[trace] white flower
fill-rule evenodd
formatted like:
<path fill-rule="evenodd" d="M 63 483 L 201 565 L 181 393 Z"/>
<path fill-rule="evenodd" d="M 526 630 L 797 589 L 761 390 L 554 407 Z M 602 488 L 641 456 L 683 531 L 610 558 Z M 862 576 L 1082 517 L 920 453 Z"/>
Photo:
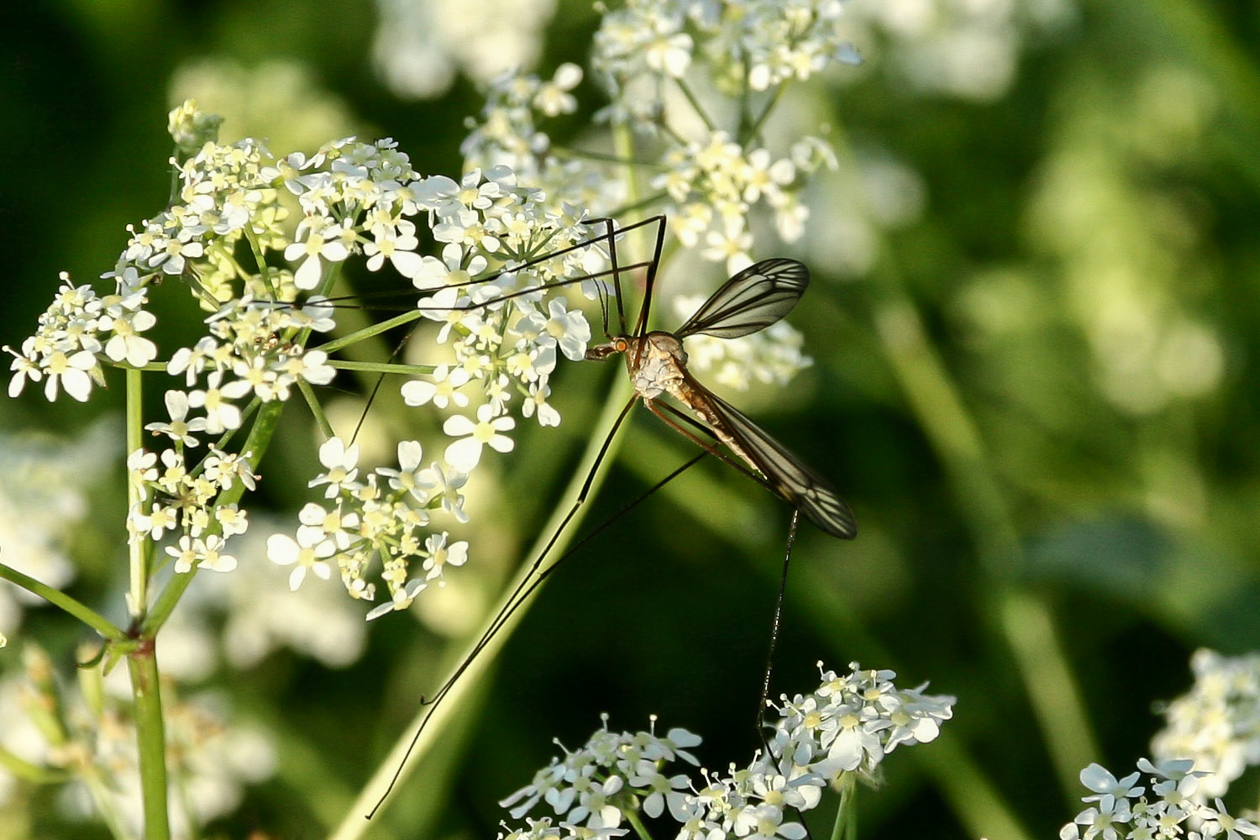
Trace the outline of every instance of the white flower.
<path fill-rule="evenodd" d="M 95 355 L 91 351 L 83 350 L 67 356 L 62 351 L 54 351 L 45 358 L 43 365 L 47 378 L 45 385 L 45 396 L 50 402 L 55 401 L 59 385 L 73 398 L 80 402 L 85 402 L 90 394 L 94 374 L 99 373 Z"/>
<path fill-rule="evenodd" d="M 318 224 L 305 224 L 307 235 L 305 241 L 295 242 L 287 246 L 284 251 L 284 257 L 291 262 L 302 260 L 294 275 L 294 282 L 299 290 L 312 290 L 318 286 L 322 276 L 322 261 L 337 262 L 345 260 L 349 255 L 349 250 L 341 239 L 342 229 L 331 223 L 326 225 Z"/>
<path fill-rule="evenodd" d="M 444 569 L 447 565 L 454 566 L 462 566 L 467 560 L 467 554 L 468 544 L 465 540 L 456 542 L 447 547 L 446 542 L 448 535 L 444 533 L 429 536 L 425 543 L 425 552 L 427 556 L 423 564 L 426 575 L 426 580 L 441 580 Z"/>
<path fill-rule="evenodd" d="M 497 452 L 504 453 L 512 450 L 515 442 L 502 433 L 514 429 L 515 421 L 509 416 L 494 417 L 491 405 L 483 405 L 478 408 L 476 423 L 460 414 L 447 418 L 443 430 L 446 435 L 461 438 L 448 446 L 444 456 L 447 463 L 461 472 L 471 471 L 479 462 L 483 445 L 488 445 Z"/>
<path fill-rule="evenodd" d="M 1095 791 L 1094 795 L 1084 797 L 1083 801 L 1096 801 L 1108 796 L 1124 798 L 1131 796 L 1135 798 L 1141 796 L 1144 792 L 1144 787 L 1135 784 L 1139 778 L 1140 774 L 1135 772 L 1118 781 L 1110 772 L 1097 763 L 1091 763 L 1088 767 L 1081 771 L 1080 776 L 1081 783 L 1090 790 Z"/>
<path fill-rule="evenodd" d="M 403 277 L 412 278 L 421 270 L 422 257 L 414 251 L 420 245 L 415 235 L 380 232 L 373 241 L 364 245 L 364 253 L 368 256 L 367 267 L 370 271 L 379 271 L 387 259 Z"/>
<path fill-rule="evenodd" d="M 249 384 L 241 380 L 234 380 L 220 387 L 223 377 L 223 371 L 214 371 L 208 378 L 206 390 L 193 390 L 188 394 L 187 406 L 205 409 L 206 416 L 200 427 L 210 434 L 220 434 L 227 430 L 233 430 L 240 427 L 242 420 L 241 410 L 229 401 L 239 398 L 250 392 Z"/>
<path fill-rule="evenodd" d="M 104 330 L 112 328 L 114 334 L 105 344 L 104 351 L 106 356 L 116 362 L 125 362 L 133 367 L 140 368 L 157 358 L 158 349 L 155 343 L 137 334 L 151 328 L 156 322 L 156 318 L 150 312 L 138 309 L 133 311 L 127 311 L 114 318 L 103 318 L 100 323 L 100 328 Z M 135 297 L 143 300 L 138 293 Z M 134 305 L 139 306 L 140 299 Z"/>
<path fill-rule="evenodd" d="M 285 534 L 272 534 L 267 541 L 267 556 L 273 562 L 280 566 L 295 565 L 288 582 L 291 591 L 296 591 L 305 579 L 308 571 L 325 580 L 330 579 L 331 569 L 325 558 L 333 555 L 334 547 L 331 542 L 320 539 L 312 545 L 311 540 L 312 535 L 309 531 L 298 536 L 303 542 L 299 542 Z"/>
<path fill-rule="evenodd" d="M 377 472 L 389 479 L 389 485 L 392 489 L 405 491 L 422 504 L 427 504 L 433 488 L 428 470 L 421 470 L 422 447 L 418 441 L 401 441 L 397 446 L 397 455 L 400 468 L 396 470 L 391 468 L 378 468 Z"/>
<path fill-rule="evenodd" d="M 412 380 L 402 385 L 401 394 L 406 404 L 415 407 L 431 402 L 438 408 L 445 409 L 452 403 L 460 407 L 468 406 L 469 397 L 458 390 L 470 380 L 469 372 L 462 367 L 452 368 L 446 365 L 441 365 L 432 373 L 433 381 Z"/>
<path fill-rule="evenodd" d="M 524 417 L 529 418 L 537 411 L 539 425 L 546 427 L 559 425 L 561 418 L 560 413 L 546 401 L 550 393 L 550 387 L 537 383 L 530 383 L 528 398 L 523 401 L 520 411 Z"/>
<path fill-rule="evenodd" d="M 174 569 L 176 573 L 188 573 L 195 567 L 205 568 L 212 571 L 229 572 L 236 568 L 237 560 L 232 556 L 220 553 L 225 541 L 217 535 L 209 535 L 203 539 L 186 536 L 181 537 L 177 546 L 166 547 L 166 553 L 175 559 Z"/>
<path fill-rule="evenodd" d="M 173 440 L 190 447 L 196 447 L 200 442 L 190 433 L 204 428 L 204 421 L 199 419 L 186 420 L 190 404 L 189 395 L 182 391 L 168 389 L 163 398 L 171 420 L 167 423 L 157 422 L 146 424 L 145 429 L 156 434 L 165 434 Z"/>
<path fill-rule="evenodd" d="M 308 486 L 313 487 L 326 485 L 325 498 L 331 499 L 336 497 L 343 488 L 353 488 L 358 475 L 357 465 L 359 454 L 359 448 L 357 444 L 346 447 L 344 442 L 338 437 L 332 437 L 320 446 L 319 457 L 327 472 L 309 481 Z"/>
<path fill-rule="evenodd" d="M 783 823 L 784 812 L 781 807 L 767 804 L 745 806 L 736 817 L 734 827 L 736 835 L 747 840 L 774 840 L 781 837 L 790 840 L 798 840 L 807 836 L 803 825 L 793 822 Z"/>

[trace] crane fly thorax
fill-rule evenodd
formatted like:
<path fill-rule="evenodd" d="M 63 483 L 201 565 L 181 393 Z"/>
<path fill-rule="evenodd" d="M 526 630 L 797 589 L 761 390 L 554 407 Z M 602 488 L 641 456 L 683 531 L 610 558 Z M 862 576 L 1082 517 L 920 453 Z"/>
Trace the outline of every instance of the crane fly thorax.
<path fill-rule="evenodd" d="M 684 381 L 687 356 L 680 340 L 670 333 L 653 331 L 642 337 L 628 337 L 626 355 L 628 369 L 636 392 L 646 399 L 654 399 L 664 392 L 674 394 L 679 383 Z"/>
<path fill-rule="evenodd" d="M 589 348 L 585 355 L 588 360 L 603 360 L 618 353 L 625 353 L 627 367 L 637 394 L 646 399 L 655 399 L 663 393 L 670 393 L 676 396 L 678 387 L 685 382 L 685 368 L 687 356 L 680 340 L 672 334 L 660 331 L 652 331 L 643 336 L 620 335 L 611 337 L 609 342 Z"/>

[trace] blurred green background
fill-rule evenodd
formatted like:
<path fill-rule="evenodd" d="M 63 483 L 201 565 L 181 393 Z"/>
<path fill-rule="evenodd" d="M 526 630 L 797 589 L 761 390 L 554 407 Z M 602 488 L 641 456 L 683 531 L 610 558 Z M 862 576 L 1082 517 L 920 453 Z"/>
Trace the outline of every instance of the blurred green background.
<path fill-rule="evenodd" d="M 859 798 L 866 837 L 1050 837 L 1080 809 L 1076 773 L 1091 760 L 1126 773 L 1161 724 L 1152 707 L 1189 687 L 1188 654 L 1204 645 L 1234 654 L 1260 648 L 1256 334 L 1259 325 L 1260 5 L 1222 0 L 1011 0 L 968 3 L 924 0 L 854 8 L 854 39 L 868 62 L 801 88 L 805 109 L 830 123 L 843 165 L 812 193 L 806 238 L 781 252 L 809 261 L 817 279 L 791 319 L 816 363 L 787 389 L 730 396 L 834 483 L 855 507 L 861 535 L 850 545 L 803 524 L 792 559 L 774 691 L 811 691 L 815 661 L 897 669 L 903 682 L 959 698 L 940 741 L 890 756 L 884 787 Z M 0 36 L 0 136 L 11 155 L 0 190 L 0 249 L 10 260 L 0 311 L 0 342 L 19 344 L 52 296 L 59 270 L 84 283 L 110 269 L 131 225 L 160 211 L 169 193 L 167 111 L 187 95 L 227 118 L 223 137 L 266 136 L 277 154 L 348 134 L 395 137 L 421 172 L 457 175 L 465 121 L 482 103 L 465 65 L 451 58 L 451 85 L 426 100 L 393 93 L 373 64 L 373 36 L 386 3 L 136 2 L 20 4 Z M 609 712 L 614 729 L 684 726 L 703 736 L 706 767 L 746 762 L 757 745 L 753 724 L 790 511 L 744 478 L 714 462 L 693 469 L 572 557 L 550 582 L 438 760 L 410 779 L 368 837 L 493 837 L 506 813 L 495 805 L 555 754 L 554 737 L 576 748 Z M 230 692 L 239 715 L 265 723 L 280 749 L 279 770 L 210 834 L 296 838 L 326 835 L 450 662 L 443 638 L 402 615 L 374 622 L 363 657 L 334 670 L 282 648 L 243 671 L 220 665 L 202 684 Z M 491 592 L 536 537 L 568 479 L 616 371 L 595 366 L 558 377 L 559 431 L 521 429 L 517 457 L 505 461 L 483 587 Z M 583 527 L 600 522 L 691 455 L 690 445 L 640 410 Z M 122 484 L 95 495 L 101 527 L 73 590 L 91 603 L 118 603 Z M 0 430 L 74 433 L 92 418 L 121 408 L 121 386 L 84 405 L 27 396 L 0 404 Z M 552 19 L 539 3 L 540 72 L 585 59 L 597 17 L 585 0 L 563 1 Z M 47 610 L 30 612 L 23 627 L 68 665 L 77 630 Z M 32 836 L 104 836 L 103 830 L 63 824 L 50 811 L 28 824 Z M 432 3 L 431 15 L 464 15 L 470 43 L 482 36 L 475 5 Z M 266 490 L 279 513 L 293 516 L 304 489 Z M 462 629 L 459 599 L 427 624 Z M 289 414 L 298 441 L 316 439 L 306 416 Z M 589 80 L 578 92 L 585 108 L 599 105 Z M 100 455 L 121 470 L 121 445 Z"/>

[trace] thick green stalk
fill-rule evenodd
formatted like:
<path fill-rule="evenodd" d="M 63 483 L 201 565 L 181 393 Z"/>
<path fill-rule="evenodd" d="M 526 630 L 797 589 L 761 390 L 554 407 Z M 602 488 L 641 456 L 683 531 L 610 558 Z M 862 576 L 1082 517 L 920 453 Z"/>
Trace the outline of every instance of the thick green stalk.
<path fill-rule="evenodd" d="M 857 840 L 856 774 L 852 772 L 845 772 L 841 778 L 841 797 L 831 835 L 831 840 Z"/>
<path fill-rule="evenodd" d="M 154 638 L 140 633 L 137 646 L 127 655 L 133 696 L 133 714 L 136 730 L 146 840 L 167 840 L 170 836 L 167 789 L 168 781 L 166 762 L 164 724 Z M 145 620 L 148 598 L 149 568 L 154 542 L 147 536 L 133 538 L 129 536 L 129 573 L 128 610 L 135 628 Z M 142 447 L 142 371 L 129 369 L 126 374 L 126 451 L 128 455 Z M 139 488 L 128 476 L 128 509 L 140 503 Z"/>
<path fill-rule="evenodd" d="M 167 805 L 168 784 L 163 713 L 154 640 L 148 640 L 129 656 L 128 665 L 134 700 L 134 716 L 137 733 L 146 840 L 168 840 L 170 833 Z"/>

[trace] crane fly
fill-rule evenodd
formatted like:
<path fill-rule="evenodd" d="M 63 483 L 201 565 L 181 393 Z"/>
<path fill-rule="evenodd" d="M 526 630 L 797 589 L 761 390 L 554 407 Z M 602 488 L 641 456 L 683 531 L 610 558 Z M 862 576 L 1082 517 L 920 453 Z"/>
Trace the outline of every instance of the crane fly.
<path fill-rule="evenodd" d="M 707 389 L 687 369 L 683 338 L 703 334 L 725 339 L 751 335 L 779 321 L 795 307 L 809 284 L 809 271 L 801 262 L 780 258 L 761 261 L 730 277 L 675 333 L 647 329 L 656 274 L 664 239 L 663 215 L 617 229 L 606 219 L 607 233 L 584 243 L 606 242 L 612 269 L 593 276 L 612 277 L 619 331 L 605 343 L 588 348 L 584 358 L 597 361 L 624 354 L 634 393 L 614 420 L 571 507 L 482 634 L 444 684 L 421 704 L 428 707 L 390 780 L 367 818 L 371 818 L 393 790 L 435 709 L 516 611 L 551 572 L 587 541 L 709 454 L 739 470 L 790 504 L 795 509 L 786 551 L 789 559 L 799 512 L 827 533 L 849 540 L 856 536 L 856 523 L 850 508 L 830 484 L 753 421 Z M 699 445 L 702 450 L 581 539 L 559 557 L 547 562 L 548 555 L 590 493 L 595 477 L 622 423 L 639 400 L 666 424 Z M 619 233 L 656 223 L 655 255 L 651 260 L 619 268 L 615 244 Z M 646 267 L 645 292 L 633 331 L 626 328 L 620 273 Z M 777 638 L 782 597 L 781 589 L 772 632 L 771 653 Z M 666 394 L 696 415 L 697 420 L 660 398 Z M 767 667 L 761 700 L 764 707 L 770 675 Z M 512 292 L 507 298 L 539 290 L 535 288 Z M 607 325 L 609 305 L 600 294 Z M 729 449 L 733 457 L 717 447 L 719 443 Z"/>
<path fill-rule="evenodd" d="M 708 390 L 689 373 L 682 340 L 691 335 L 705 334 L 721 338 L 734 338 L 755 333 L 782 319 L 795 306 L 809 284 L 809 271 L 803 264 L 793 260 L 778 258 L 755 263 L 729 279 L 675 332 L 644 331 L 648 307 L 646 297 L 634 335 L 620 334 L 586 352 L 587 360 L 601 360 L 623 353 L 636 395 L 661 420 L 728 463 L 740 466 L 678 422 L 694 422 L 657 399 L 666 393 L 697 415 L 705 423 L 700 428 L 720 441 L 753 470 L 741 470 L 785 500 L 826 532 L 844 539 L 856 537 L 856 523 L 849 507 L 828 483 L 748 417 Z"/>

